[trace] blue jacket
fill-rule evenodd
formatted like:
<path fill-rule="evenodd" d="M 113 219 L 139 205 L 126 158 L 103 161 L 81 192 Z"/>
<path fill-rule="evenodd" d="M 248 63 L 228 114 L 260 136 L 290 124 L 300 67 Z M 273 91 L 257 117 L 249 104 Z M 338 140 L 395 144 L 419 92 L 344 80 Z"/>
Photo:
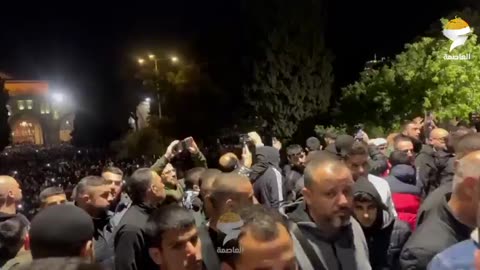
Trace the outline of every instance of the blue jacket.
<path fill-rule="evenodd" d="M 456 244 L 438 254 L 433 258 L 428 267 L 429 270 L 455 270 L 459 269 L 464 270 L 475 270 L 474 261 L 474 251 L 477 250 L 473 240 L 469 239 Z"/>

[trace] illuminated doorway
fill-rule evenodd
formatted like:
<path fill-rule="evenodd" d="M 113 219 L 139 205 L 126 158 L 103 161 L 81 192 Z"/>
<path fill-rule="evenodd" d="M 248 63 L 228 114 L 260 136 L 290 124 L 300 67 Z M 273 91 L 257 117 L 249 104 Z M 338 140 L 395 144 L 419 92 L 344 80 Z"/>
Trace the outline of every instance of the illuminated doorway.
<path fill-rule="evenodd" d="M 21 120 L 18 120 L 13 127 L 12 132 L 12 140 L 14 144 L 24 143 L 37 144 L 43 144 L 43 133 L 42 128 L 39 122 L 35 120 L 31 119 L 25 119 Z"/>
<path fill-rule="evenodd" d="M 70 142 L 72 138 L 71 133 L 73 130 L 74 119 L 73 115 L 69 115 L 69 116 L 63 118 L 60 123 L 59 137 L 61 142 Z"/>

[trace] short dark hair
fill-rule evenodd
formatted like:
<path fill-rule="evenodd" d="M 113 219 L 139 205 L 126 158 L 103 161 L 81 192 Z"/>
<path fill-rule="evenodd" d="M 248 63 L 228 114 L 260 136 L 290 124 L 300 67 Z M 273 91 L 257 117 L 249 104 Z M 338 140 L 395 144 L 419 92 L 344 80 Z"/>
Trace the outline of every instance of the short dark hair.
<path fill-rule="evenodd" d="M 303 149 L 300 145 L 296 144 L 292 144 L 294 145 L 290 145 L 286 148 L 286 152 L 288 156 L 296 155 L 301 153 L 303 150 Z"/>
<path fill-rule="evenodd" d="M 408 155 L 408 154 L 403 151 L 395 150 L 390 155 L 389 159 L 391 166 L 402 165 L 411 165 L 411 161 Z"/>
<path fill-rule="evenodd" d="M 276 211 L 270 208 L 267 208 L 262 205 L 251 205 L 241 209 L 238 213 L 244 224 L 241 229 L 241 231 L 237 239 L 231 240 L 227 243 L 228 247 L 240 248 L 240 241 L 245 234 L 249 231 L 256 240 L 264 242 L 272 241 L 278 237 L 280 233 L 277 225 L 280 224 L 288 231 L 285 219 Z M 222 254 L 221 260 L 232 266 L 234 266 L 240 255 L 235 253 L 229 253 L 227 254 Z"/>
<path fill-rule="evenodd" d="M 373 196 L 365 192 L 359 192 L 354 194 L 354 202 L 367 203 L 368 203 L 372 202 L 376 204 L 376 200 L 373 197 Z"/>
<path fill-rule="evenodd" d="M 411 142 L 412 144 L 414 143 L 412 139 L 408 136 L 402 134 L 398 134 L 400 135 L 395 136 L 393 142 L 394 149 L 396 149 L 398 144 L 402 142 Z"/>
<path fill-rule="evenodd" d="M 94 227 L 92 218 L 82 209 L 73 205 L 62 204 L 49 207 L 40 212 L 33 218 L 30 231 L 30 242 L 32 255 L 33 259 L 53 257 L 77 257 L 81 255 L 82 250 L 88 242 L 92 240 L 94 233 Z"/>
<path fill-rule="evenodd" d="M 53 257 L 51 258 L 37 259 L 33 261 L 27 268 L 21 268 L 27 270 L 42 270 L 46 269 L 53 270 L 104 270 L 105 268 L 99 264 L 89 262 L 85 259 L 77 257 Z"/>
<path fill-rule="evenodd" d="M 149 241 L 149 247 L 161 248 L 164 235 L 163 234 L 168 231 L 174 229 L 187 230 L 191 228 L 195 228 L 195 220 L 191 212 L 186 209 L 175 204 L 170 204 L 162 207 L 154 211 L 147 221 L 146 231 Z"/>
<path fill-rule="evenodd" d="M 458 138 L 458 142 L 456 143 L 454 147 L 457 159 L 460 159 L 472 152 L 480 150 L 480 133 L 470 133 Z"/>
<path fill-rule="evenodd" d="M 346 152 L 344 159 L 348 161 L 349 157 L 361 155 L 363 156 L 364 155 L 369 156 L 369 152 L 368 147 L 363 141 L 355 141 L 352 145 Z"/>
<path fill-rule="evenodd" d="M 304 187 L 309 188 L 311 187 L 314 181 L 314 174 L 317 169 L 324 166 L 332 166 L 333 171 L 334 170 L 343 169 L 349 170 L 348 169 L 345 164 L 341 161 L 332 159 L 315 159 L 310 162 L 309 162 L 304 171 Z"/>
<path fill-rule="evenodd" d="M 107 172 L 110 173 L 123 176 L 124 175 L 122 170 L 120 168 L 112 166 L 107 166 L 109 167 L 105 167 L 102 171 L 102 174 Z"/>
<path fill-rule="evenodd" d="M 187 190 L 189 190 L 193 189 L 193 186 L 196 185 L 200 187 L 200 178 L 202 174 L 206 169 L 207 168 L 201 167 L 196 167 L 187 171 L 185 175 L 185 186 Z"/>
<path fill-rule="evenodd" d="M 319 139 L 315 137 L 309 137 L 306 141 L 306 145 L 309 150 L 312 151 L 321 150 L 321 143 Z"/>
<path fill-rule="evenodd" d="M 96 187 L 106 185 L 106 183 L 105 179 L 99 176 L 90 175 L 85 177 L 80 180 L 75 189 L 75 193 L 77 198 L 79 197 L 77 196 L 84 194 L 89 187 Z"/>
<path fill-rule="evenodd" d="M 0 223 L 0 257 L 2 261 L 10 260 L 10 259 L 14 258 L 24 243 L 25 237 L 27 230 L 27 225 L 18 217 L 16 216 Z"/>
<path fill-rule="evenodd" d="M 137 204 L 143 202 L 152 182 L 153 175 L 153 171 L 149 168 L 139 168 L 127 179 L 126 186 L 127 193 L 131 199 L 133 203 Z"/>
<path fill-rule="evenodd" d="M 41 191 L 39 195 L 40 201 L 42 202 L 48 198 L 49 197 L 57 195 L 65 194 L 65 192 L 63 188 L 61 187 L 57 187 L 53 186 L 55 187 L 48 187 Z"/>
<path fill-rule="evenodd" d="M 405 131 L 409 125 L 416 124 L 414 121 L 408 120 L 406 121 L 404 121 L 402 125 L 402 131 Z"/>
<path fill-rule="evenodd" d="M 204 190 L 208 188 L 211 189 L 214 181 L 216 177 L 217 176 L 222 173 L 220 170 L 216 169 L 206 169 L 200 176 L 200 180 L 199 184 L 201 188 L 201 190 Z"/>

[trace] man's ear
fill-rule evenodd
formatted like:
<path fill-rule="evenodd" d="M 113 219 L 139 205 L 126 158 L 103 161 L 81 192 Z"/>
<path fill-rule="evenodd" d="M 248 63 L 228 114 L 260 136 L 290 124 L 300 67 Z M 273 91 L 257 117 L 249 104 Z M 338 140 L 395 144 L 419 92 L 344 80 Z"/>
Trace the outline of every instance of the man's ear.
<path fill-rule="evenodd" d="M 308 191 L 308 189 L 304 187 L 301 192 L 302 192 L 304 199 L 306 204 L 310 204 L 311 202 L 311 193 L 309 189 Z"/>
<path fill-rule="evenodd" d="M 149 254 L 151 259 L 158 265 L 162 265 L 162 254 L 160 250 L 161 249 L 155 248 L 149 248 Z"/>
<path fill-rule="evenodd" d="M 221 270 L 233 270 L 233 268 L 228 264 L 224 262 L 222 262 L 221 265 Z"/>
<path fill-rule="evenodd" d="M 82 250 L 81 253 L 81 257 L 88 259 L 93 262 L 95 259 L 95 252 L 93 246 L 93 241 L 91 240 L 89 240 L 85 245 Z"/>

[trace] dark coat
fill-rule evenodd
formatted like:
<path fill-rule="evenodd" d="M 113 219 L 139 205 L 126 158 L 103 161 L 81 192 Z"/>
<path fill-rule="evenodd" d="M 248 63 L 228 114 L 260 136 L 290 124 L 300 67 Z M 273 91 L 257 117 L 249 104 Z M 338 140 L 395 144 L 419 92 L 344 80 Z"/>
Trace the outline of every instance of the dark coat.
<path fill-rule="evenodd" d="M 434 190 L 438 185 L 436 177 L 437 173 L 437 169 L 435 163 L 434 151 L 432 147 L 428 145 L 423 145 L 421 150 L 415 159 L 415 166 L 417 170 L 417 177 L 418 181 L 420 181 L 423 188 L 424 197 Z"/>
<path fill-rule="evenodd" d="M 427 218 L 415 231 L 405 245 L 401 253 L 400 258 L 401 269 L 408 270 L 425 270 L 434 256 L 447 248 L 457 243 L 470 238 L 472 229 L 461 223 L 457 220 L 451 211 L 447 203 L 450 198 L 451 193 L 443 197 L 442 205 L 436 211 L 432 211 Z"/>

